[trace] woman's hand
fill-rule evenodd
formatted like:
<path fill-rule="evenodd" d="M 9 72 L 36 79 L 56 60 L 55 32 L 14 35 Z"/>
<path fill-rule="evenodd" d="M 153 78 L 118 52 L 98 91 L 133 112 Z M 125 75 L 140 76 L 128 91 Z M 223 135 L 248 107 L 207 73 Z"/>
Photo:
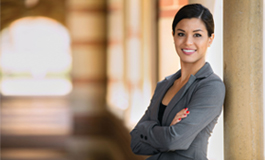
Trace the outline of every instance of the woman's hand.
<path fill-rule="evenodd" d="M 170 125 L 171 126 L 176 124 L 182 120 L 182 119 L 187 117 L 187 116 L 190 112 L 189 113 L 188 108 L 185 108 L 183 109 L 175 115 L 175 116 Z"/>

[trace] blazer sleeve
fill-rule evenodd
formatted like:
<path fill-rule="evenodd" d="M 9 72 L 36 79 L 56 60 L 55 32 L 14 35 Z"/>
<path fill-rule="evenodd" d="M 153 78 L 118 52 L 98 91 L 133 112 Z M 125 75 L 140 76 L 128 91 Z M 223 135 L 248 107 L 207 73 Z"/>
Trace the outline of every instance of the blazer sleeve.
<path fill-rule="evenodd" d="M 142 118 L 139 121 L 134 129 L 130 132 L 131 138 L 131 148 L 133 152 L 133 153 L 141 155 L 153 155 L 159 153 L 159 151 L 155 148 L 153 147 L 149 144 L 143 141 L 141 141 L 142 138 L 146 138 L 142 136 L 144 135 L 139 134 L 139 131 L 137 126 L 142 123 L 147 122 L 153 122 L 150 119 L 150 107 L 154 99 L 154 97 L 152 97 L 150 104 Z M 154 96 L 156 92 L 157 91 L 155 91 Z"/>
<path fill-rule="evenodd" d="M 153 155 L 159 153 L 159 151 L 155 148 L 153 147 L 149 144 L 141 141 L 140 138 L 141 140 L 141 135 L 139 133 L 137 129 L 133 129 L 130 133 L 131 137 L 131 148 L 133 152 L 133 153 L 141 155 Z"/>
<path fill-rule="evenodd" d="M 146 137 L 140 139 L 141 142 L 146 143 L 155 148 L 161 152 L 166 152 L 176 150 L 184 150 L 188 149 L 190 145 L 201 130 L 205 128 L 209 124 L 220 115 L 222 108 L 223 103 L 225 94 L 225 87 L 222 81 L 210 81 L 212 82 L 205 83 L 199 86 L 197 90 L 194 93 L 188 106 L 190 113 L 187 118 L 172 126 L 160 126 L 157 122 L 153 121 L 144 121 L 138 124 L 136 128 L 140 137 Z"/>

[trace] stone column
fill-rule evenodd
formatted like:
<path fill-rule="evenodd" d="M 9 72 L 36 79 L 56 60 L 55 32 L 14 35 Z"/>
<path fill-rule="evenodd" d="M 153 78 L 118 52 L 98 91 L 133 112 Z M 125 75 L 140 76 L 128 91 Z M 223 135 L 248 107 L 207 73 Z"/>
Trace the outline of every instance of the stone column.
<path fill-rule="evenodd" d="M 224 81 L 227 89 L 224 107 L 224 144 L 225 160 L 264 160 L 263 151 L 263 95 L 262 72 L 263 64 L 262 59 L 263 50 L 262 46 L 263 36 L 262 26 L 263 20 L 263 1 L 259 0 L 255 1 L 247 0 L 242 1 L 238 0 L 224 0 Z"/>
<path fill-rule="evenodd" d="M 66 3 L 67 15 L 66 17 L 67 25 L 71 34 L 72 41 L 71 45 L 72 49 L 73 62 L 72 73 L 73 90 L 71 94 L 71 102 L 73 107 L 73 111 L 75 115 L 93 114 L 97 112 L 105 111 L 106 82 L 106 36 L 107 32 L 106 23 L 106 0 L 99 0 L 95 1 L 87 0 L 67 0 Z"/>

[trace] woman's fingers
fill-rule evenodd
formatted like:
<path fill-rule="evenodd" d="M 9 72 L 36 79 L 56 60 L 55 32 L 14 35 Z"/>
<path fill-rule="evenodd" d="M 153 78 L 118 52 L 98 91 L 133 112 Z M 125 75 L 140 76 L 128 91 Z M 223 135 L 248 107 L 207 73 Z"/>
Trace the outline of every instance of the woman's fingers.
<path fill-rule="evenodd" d="M 176 114 L 175 118 L 183 118 L 187 117 L 187 116 L 190 112 L 189 113 L 188 108 L 184 108 L 186 109 L 183 109 L 179 112 Z"/>
<path fill-rule="evenodd" d="M 176 124 L 181 121 L 181 118 L 177 119 L 173 119 L 173 120 L 170 125 L 171 126 Z"/>
<path fill-rule="evenodd" d="M 190 112 L 189 113 L 188 108 L 185 108 L 183 109 L 179 112 L 178 112 L 172 121 L 170 125 L 171 126 L 176 124 L 182 120 L 182 119 L 187 117 L 187 116 Z"/>

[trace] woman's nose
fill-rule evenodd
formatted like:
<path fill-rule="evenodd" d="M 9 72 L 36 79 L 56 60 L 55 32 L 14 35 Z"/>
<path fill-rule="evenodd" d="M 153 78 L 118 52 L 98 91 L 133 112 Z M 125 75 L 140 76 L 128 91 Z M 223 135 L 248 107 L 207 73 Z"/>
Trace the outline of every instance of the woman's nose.
<path fill-rule="evenodd" d="M 185 40 L 185 44 L 188 45 L 192 45 L 193 44 L 193 40 L 192 37 L 188 36 L 187 36 Z"/>

